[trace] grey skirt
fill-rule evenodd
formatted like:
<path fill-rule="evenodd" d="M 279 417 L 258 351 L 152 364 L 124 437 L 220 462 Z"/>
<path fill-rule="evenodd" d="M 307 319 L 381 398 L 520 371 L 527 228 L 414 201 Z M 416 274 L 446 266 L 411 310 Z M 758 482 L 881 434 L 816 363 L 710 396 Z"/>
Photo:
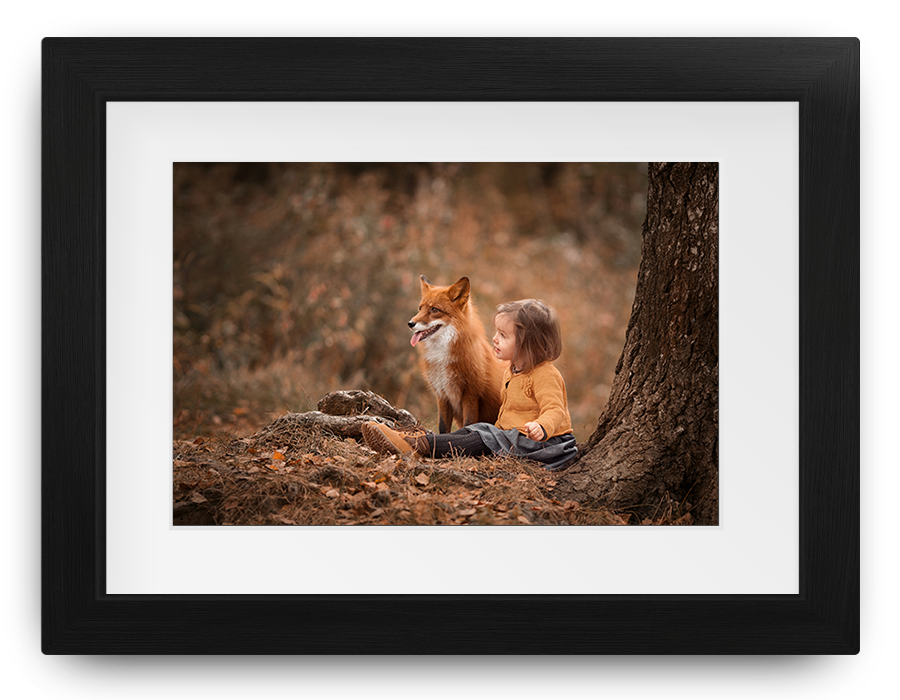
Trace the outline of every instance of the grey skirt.
<path fill-rule="evenodd" d="M 564 466 L 577 455 L 576 440 L 572 433 L 549 438 L 541 442 L 531 440 L 516 429 L 503 430 L 490 423 L 473 423 L 464 428 L 470 431 L 478 433 L 482 441 L 491 452 L 499 454 L 508 454 L 540 462 L 547 470 L 557 470 Z"/>

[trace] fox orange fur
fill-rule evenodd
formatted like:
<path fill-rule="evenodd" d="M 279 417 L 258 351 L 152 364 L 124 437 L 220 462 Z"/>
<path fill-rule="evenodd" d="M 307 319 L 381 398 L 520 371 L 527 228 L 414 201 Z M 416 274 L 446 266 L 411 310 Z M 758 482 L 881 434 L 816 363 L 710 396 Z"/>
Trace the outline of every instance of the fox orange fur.
<path fill-rule="evenodd" d="M 417 314 L 407 323 L 413 331 L 411 346 L 420 346 L 421 352 L 420 362 L 423 373 L 438 399 L 440 433 L 450 432 L 454 421 L 463 426 L 478 422 L 495 423 L 501 403 L 500 394 L 504 366 L 496 359 L 470 297 L 470 281 L 464 276 L 451 286 L 434 286 L 421 275 L 421 299 Z"/>

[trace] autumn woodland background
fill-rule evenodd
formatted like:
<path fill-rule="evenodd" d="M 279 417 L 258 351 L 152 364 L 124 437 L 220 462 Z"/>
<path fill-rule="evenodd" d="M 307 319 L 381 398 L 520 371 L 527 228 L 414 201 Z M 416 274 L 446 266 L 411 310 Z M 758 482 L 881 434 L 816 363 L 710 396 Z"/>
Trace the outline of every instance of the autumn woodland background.
<path fill-rule="evenodd" d="M 558 309 L 565 347 L 558 364 L 566 380 L 575 435 L 581 442 L 589 436 L 605 403 L 628 324 L 640 255 L 640 232 L 646 205 L 646 164 L 422 163 L 175 163 L 174 168 L 174 432 L 177 439 L 223 431 L 252 432 L 283 413 L 313 410 L 321 396 L 338 389 L 370 389 L 436 429 L 436 402 L 420 374 L 407 323 L 418 305 L 420 273 L 441 285 L 468 275 L 487 332 L 496 304 L 524 297 L 539 297 Z"/>

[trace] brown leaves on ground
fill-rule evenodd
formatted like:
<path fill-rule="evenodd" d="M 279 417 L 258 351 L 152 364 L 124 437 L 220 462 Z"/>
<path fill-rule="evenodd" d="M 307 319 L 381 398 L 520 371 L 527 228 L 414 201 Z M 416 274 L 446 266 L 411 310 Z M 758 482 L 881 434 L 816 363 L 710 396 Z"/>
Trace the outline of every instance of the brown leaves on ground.
<path fill-rule="evenodd" d="M 377 454 L 353 439 L 340 439 L 316 430 L 305 433 L 266 430 L 238 439 L 226 435 L 197 441 L 175 441 L 173 458 L 173 516 L 175 525 L 616 525 L 627 524 L 629 517 L 553 497 L 559 474 L 547 471 L 533 462 L 506 457 L 430 459 Z"/>

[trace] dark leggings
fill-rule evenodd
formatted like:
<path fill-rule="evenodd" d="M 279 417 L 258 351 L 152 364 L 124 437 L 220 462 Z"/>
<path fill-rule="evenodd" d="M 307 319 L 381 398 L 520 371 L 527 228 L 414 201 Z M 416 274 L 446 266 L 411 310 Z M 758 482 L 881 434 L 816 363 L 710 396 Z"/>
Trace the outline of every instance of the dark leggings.
<path fill-rule="evenodd" d="M 483 443 L 479 434 L 464 427 L 452 433 L 442 434 L 430 434 L 426 437 L 432 450 L 431 457 L 443 457 L 452 454 L 467 456 L 480 456 L 492 453 Z"/>

